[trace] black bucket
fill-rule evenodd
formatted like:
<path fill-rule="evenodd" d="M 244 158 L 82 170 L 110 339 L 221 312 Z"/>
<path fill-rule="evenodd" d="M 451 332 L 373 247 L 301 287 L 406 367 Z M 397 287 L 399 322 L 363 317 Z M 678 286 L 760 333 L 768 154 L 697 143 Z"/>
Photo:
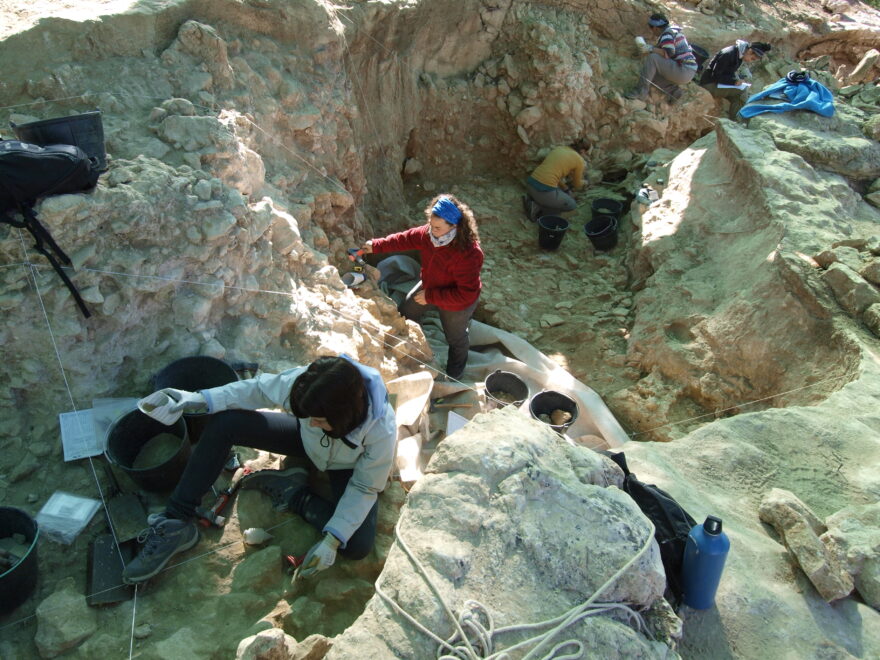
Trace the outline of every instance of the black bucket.
<path fill-rule="evenodd" d="M 568 220 L 558 216 L 549 215 L 540 217 L 537 222 L 538 226 L 538 241 L 541 248 L 548 250 L 554 250 L 559 247 L 569 226 Z"/>
<path fill-rule="evenodd" d="M 6 615 L 23 603 L 33 592 L 37 584 L 38 572 L 37 545 L 39 534 L 39 528 L 35 520 L 25 512 L 16 507 L 0 507 L 0 538 L 11 537 L 14 533 L 23 535 L 28 548 L 15 564 L 5 570 L 0 567 L 0 615 Z"/>
<path fill-rule="evenodd" d="M 90 157 L 96 159 L 99 172 L 107 171 L 106 152 L 101 110 L 96 110 L 80 114 L 17 125 L 11 122 L 10 124 L 17 138 L 21 141 L 42 146 L 61 144 L 78 146 Z"/>
<path fill-rule="evenodd" d="M 187 427 L 183 417 L 172 425 L 166 426 L 137 410 L 133 410 L 115 422 L 108 431 L 107 448 L 105 454 L 109 462 L 117 466 L 144 490 L 155 492 L 166 492 L 174 488 L 182 475 L 191 451 L 190 444 L 187 437 Z M 151 439 L 162 433 L 168 433 L 178 437 L 180 442 L 174 455 L 157 465 L 135 468 L 134 463 L 143 446 Z"/>
<path fill-rule="evenodd" d="M 610 215 L 619 218 L 623 212 L 624 204 L 618 200 L 610 198 L 599 198 L 592 201 L 591 206 L 593 218 L 599 215 Z"/>
<path fill-rule="evenodd" d="M 616 217 L 611 215 L 598 215 L 584 225 L 584 232 L 596 250 L 610 250 L 616 246 L 618 238 L 618 222 Z"/>
<path fill-rule="evenodd" d="M 496 370 L 486 378 L 485 383 L 486 401 L 488 410 L 499 408 L 509 405 L 519 407 L 529 397 L 529 387 L 520 377 L 513 373 L 500 370 Z M 503 392 L 515 397 L 515 401 L 507 401 L 496 397 L 496 395 Z"/>
<path fill-rule="evenodd" d="M 222 386 L 238 380 L 238 374 L 229 364 L 220 359 L 208 356 L 193 356 L 180 359 L 173 362 L 165 367 L 153 377 L 153 389 L 173 388 L 192 392 Z M 210 417 L 207 413 L 189 413 L 184 415 L 187 425 L 189 438 L 192 443 L 197 442 Z"/>
<path fill-rule="evenodd" d="M 559 392 L 548 390 L 539 393 L 532 397 L 529 403 L 529 410 L 533 418 L 540 420 L 539 415 L 549 415 L 556 410 L 562 410 L 571 414 L 571 419 L 563 424 L 557 425 L 550 423 L 548 425 L 557 432 L 562 433 L 570 427 L 578 417 L 578 407 L 576 402 L 571 398 Z"/>

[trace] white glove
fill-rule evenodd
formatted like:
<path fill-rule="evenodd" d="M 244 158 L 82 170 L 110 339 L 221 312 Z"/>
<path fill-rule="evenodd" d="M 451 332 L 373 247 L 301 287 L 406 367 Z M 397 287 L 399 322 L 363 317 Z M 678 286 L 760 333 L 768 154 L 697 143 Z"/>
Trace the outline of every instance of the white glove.
<path fill-rule="evenodd" d="M 330 567 L 335 561 L 338 546 L 340 545 L 340 541 L 335 537 L 331 533 L 327 532 L 322 540 L 311 548 L 306 555 L 300 569 L 300 575 L 306 577 Z"/>
<path fill-rule="evenodd" d="M 184 412 L 207 412 L 207 402 L 202 394 L 169 388 L 164 388 L 138 401 L 138 407 L 140 411 L 163 424 L 170 426 L 176 422 Z"/>

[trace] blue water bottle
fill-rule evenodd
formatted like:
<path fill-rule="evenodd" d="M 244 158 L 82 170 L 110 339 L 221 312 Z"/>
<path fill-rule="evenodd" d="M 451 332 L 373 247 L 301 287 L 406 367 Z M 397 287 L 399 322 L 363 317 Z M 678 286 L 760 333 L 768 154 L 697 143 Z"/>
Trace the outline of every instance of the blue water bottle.
<path fill-rule="evenodd" d="M 730 543 L 727 535 L 723 532 L 721 519 L 710 515 L 702 525 L 697 524 L 689 532 L 682 565 L 683 583 L 683 603 L 694 609 L 707 609 L 712 607 L 729 549 Z"/>

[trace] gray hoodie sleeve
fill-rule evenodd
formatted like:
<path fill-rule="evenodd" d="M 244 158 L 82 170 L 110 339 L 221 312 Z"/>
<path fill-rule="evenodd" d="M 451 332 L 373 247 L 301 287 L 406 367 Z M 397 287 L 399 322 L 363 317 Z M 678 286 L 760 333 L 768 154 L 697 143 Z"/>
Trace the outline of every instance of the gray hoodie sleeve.
<path fill-rule="evenodd" d="M 297 367 L 278 374 L 262 374 L 256 377 L 201 391 L 207 402 L 210 414 L 230 409 L 253 410 L 264 408 L 279 408 L 289 411 L 289 395 L 293 382 L 307 367 Z"/>

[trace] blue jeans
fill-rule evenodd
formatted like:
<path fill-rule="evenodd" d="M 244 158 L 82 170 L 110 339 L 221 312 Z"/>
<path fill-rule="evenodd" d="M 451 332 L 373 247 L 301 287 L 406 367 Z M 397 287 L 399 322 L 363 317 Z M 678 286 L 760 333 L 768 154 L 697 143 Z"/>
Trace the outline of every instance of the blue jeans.
<path fill-rule="evenodd" d="M 250 447 L 274 453 L 307 458 L 299 431 L 299 419 L 286 413 L 240 410 L 228 410 L 212 415 L 193 450 L 183 474 L 166 507 L 166 512 L 173 517 L 186 520 L 195 517 L 195 508 L 200 505 L 202 497 L 211 487 L 220 474 L 233 445 Z M 327 471 L 333 498 L 333 503 L 311 492 L 304 507 L 295 507 L 292 501 L 290 511 L 300 508 L 303 519 L 320 531 L 333 515 L 353 473 L 351 469 Z M 377 500 L 363 522 L 339 553 L 349 559 L 361 559 L 369 553 L 375 542 L 378 507 Z M 342 442 L 332 438 L 330 442 Z"/>
<path fill-rule="evenodd" d="M 474 301 L 467 309 L 454 311 L 442 309 L 433 304 L 421 305 L 412 298 L 419 291 L 423 289 L 420 281 L 407 295 L 404 301 L 399 305 L 398 310 L 405 318 L 418 322 L 427 310 L 438 310 L 446 341 L 449 346 L 446 367 L 446 373 L 451 377 L 457 379 L 461 377 L 466 366 L 469 347 L 469 324 L 479 300 Z"/>
<path fill-rule="evenodd" d="M 571 196 L 558 187 L 548 191 L 539 190 L 527 182 L 526 183 L 527 190 L 530 197 L 538 206 L 540 210 L 537 217 L 548 215 L 553 215 L 562 212 L 573 211 L 577 206 L 576 200 Z"/>

